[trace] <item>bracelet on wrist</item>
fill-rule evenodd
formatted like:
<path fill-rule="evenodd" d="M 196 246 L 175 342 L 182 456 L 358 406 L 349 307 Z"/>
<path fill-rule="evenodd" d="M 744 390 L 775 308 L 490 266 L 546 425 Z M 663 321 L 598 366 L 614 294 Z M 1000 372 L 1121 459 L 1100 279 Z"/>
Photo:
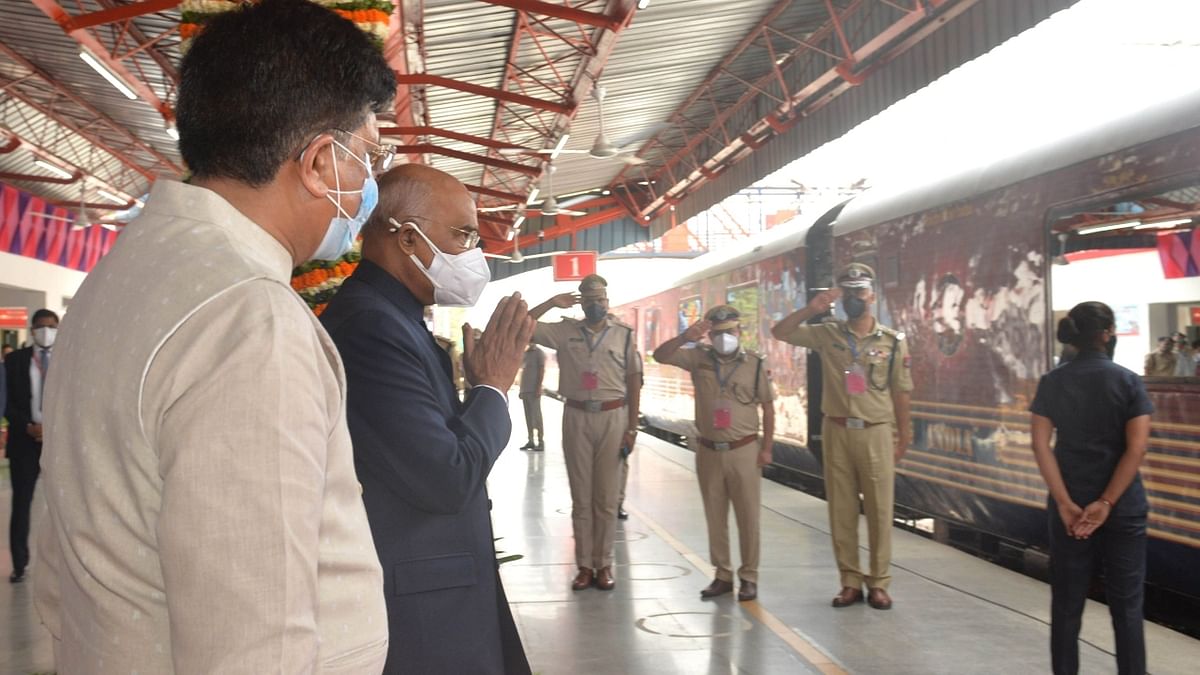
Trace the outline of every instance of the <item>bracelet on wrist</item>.
<path fill-rule="evenodd" d="M 1113 508 L 1113 503 L 1106 499 L 1106 498 L 1101 497 L 1096 500 L 1096 501 L 1102 503 L 1108 507 L 1109 509 Z"/>

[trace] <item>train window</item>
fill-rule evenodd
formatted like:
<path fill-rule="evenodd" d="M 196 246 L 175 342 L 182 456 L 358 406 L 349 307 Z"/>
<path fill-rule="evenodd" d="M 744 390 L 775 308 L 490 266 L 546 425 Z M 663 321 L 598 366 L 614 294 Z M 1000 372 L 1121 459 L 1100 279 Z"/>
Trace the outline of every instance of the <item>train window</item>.
<path fill-rule="evenodd" d="M 1113 309 L 1117 324 L 1114 360 L 1135 372 L 1154 378 L 1169 378 L 1178 383 L 1200 383 L 1194 378 L 1200 350 L 1191 346 L 1200 333 L 1200 301 L 1200 233 L 1195 229 L 1200 220 L 1200 176 L 1193 175 L 1150 186 L 1142 185 L 1124 193 L 1110 194 L 1058 207 L 1048 217 L 1050 260 L 1051 317 L 1056 320 L 1078 303 L 1090 300 L 1103 301 Z M 1054 339 L 1056 322 L 1047 330 L 1054 362 L 1062 361 L 1061 350 Z M 1161 337 L 1172 337 L 1172 345 L 1160 348 Z"/>
<path fill-rule="evenodd" d="M 656 308 L 651 308 L 644 311 L 643 352 L 650 355 L 658 345 L 658 330 L 660 315 L 660 310 Z"/>
<path fill-rule="evenodd" d="M 726 292 L 726 303 L 736 308 L 741 316 L 741 343 L 744 347 L 754 350 L 759 349 L 758 323 L 757 319 L 760 303 L 759 287 L 756 281 L 728 288 Z"/>
<path fill-rule="evenodd" d="M 701 296 L 692 296 L 681 301 L 679 305 L 678 332 L 682 333 L 690 326 L 703 318 L 703 302 Z"/>

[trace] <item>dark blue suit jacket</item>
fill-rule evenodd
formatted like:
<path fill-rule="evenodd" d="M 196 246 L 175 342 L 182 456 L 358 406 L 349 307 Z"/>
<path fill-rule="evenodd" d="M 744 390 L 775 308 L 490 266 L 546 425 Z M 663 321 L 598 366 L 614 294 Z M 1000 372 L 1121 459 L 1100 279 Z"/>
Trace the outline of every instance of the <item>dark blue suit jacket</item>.
<path fill-rule="evenodd" d="M 485 481 L 493 464 L 510 439 L 511 423 L 504 396 L 487 388 L 474 388 L 460 401 L 453 383 L 451 362 L 423 324 L 423 308 L 406 287 L 374 263 L 364 260 L 328 305 L 320 318 L 339 349 L 347 373 L 348 421 L 354 447 L 355 463 L 373 536 L 383 568 L 391 638 L 385 673 L 459 674 L 530 673 L 498 574 Z"/>

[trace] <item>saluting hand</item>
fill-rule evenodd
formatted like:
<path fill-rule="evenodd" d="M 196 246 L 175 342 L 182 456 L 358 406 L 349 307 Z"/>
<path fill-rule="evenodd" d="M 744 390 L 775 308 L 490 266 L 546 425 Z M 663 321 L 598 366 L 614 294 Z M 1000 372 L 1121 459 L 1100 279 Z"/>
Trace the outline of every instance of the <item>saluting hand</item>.
<path fill-rule="evenodd" d="M 563 309 L 569 308 L 580 303 L 582 297 L 578 294 L 569 292 L 557 295 L 550 299 L 555 307 Z"/>
<path fill-rule="evenodd" d="M 819 314 L 821 314 L 829 311 L 834 303 L 842 294 L 840 288 L 836 288 L 820 292 L 809 301 L 807 308 Z"/>
<path fill-rule="evenodd" d="M 689 341 L 694 342 L 702 338 L 711 328 L 711 322 L 706 320 L 701 320 L 688 327 L 684 333 L 684 337 Z"/>
<path fill-rule="evenodd" d="M 478 339 L 474 338 L 473 330 L 468 323 L 463 326 L 464 353 L 463 364 L 468 382 L 474 385 L 489 385 L 503 392 L 510 388 L 522 363 L 524 353 L 534 332 L 535 322 L 529 315 L 527 304 L 521 299 L 520 292 L 501 299 L 490 319 L 486 329 Z"/>

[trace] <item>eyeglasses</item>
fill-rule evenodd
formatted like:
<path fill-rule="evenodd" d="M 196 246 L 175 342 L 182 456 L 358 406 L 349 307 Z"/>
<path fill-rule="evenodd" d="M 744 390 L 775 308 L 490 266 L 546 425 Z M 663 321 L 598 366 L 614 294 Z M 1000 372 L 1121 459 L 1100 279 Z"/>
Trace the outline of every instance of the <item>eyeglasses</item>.
<path fill-rule="evenodd" d="M 447 228 L 456 233 L 457 242 L 462 248 L 465 251 L 476 247 L 480 240 L 481 236 L 478 231 L 474 231 L 459 227 L 453 226 Z M 390 227 L 388 228 L 389 232 L 397 233 L 403 224 L 411 224 L 420 229 L 414 219 L 418 219 L 429 220 L 420 216 L 409 216 L 399 221 L 393 218 L 389 218 Z"/>
<path fill-rule="evenodd" d="M 478 231 L 473 231 L 458 227 L 450 226 L 449 229 L 457 233 L 460 243 L 465 250 L 473 248 L 479 243 L 481 237 Z"/>
<path fill-rule="evenodd" d="M 373 170 L 377 173 L 385 172 L 392 167 L 395 157 L 395 150 L 390 146 L 384 145 L 349 131 L 335 128 L 334 130 L 343 133 L 360 140 L 367 144 L 369 148 L 367 152 Z"/>

